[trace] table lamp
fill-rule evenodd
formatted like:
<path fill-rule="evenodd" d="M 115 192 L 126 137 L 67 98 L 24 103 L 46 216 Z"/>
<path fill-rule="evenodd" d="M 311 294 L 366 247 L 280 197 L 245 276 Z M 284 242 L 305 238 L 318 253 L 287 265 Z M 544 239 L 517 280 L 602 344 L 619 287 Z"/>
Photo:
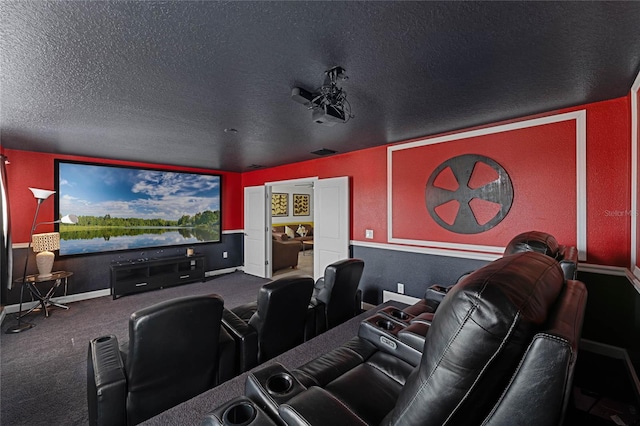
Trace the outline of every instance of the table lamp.
<path fill-rule="evenodd" d="M 51 276 L 51 273 L 55 257 L 54 251 L 60 249 L 60 234 L 57 232 L 51 232 L 49 233 L 34 234 L 32 238 L 32 246 L 33 250 L 36 254 L 36 263 L 39 274 L 39 276 L 44 277 Z"/>

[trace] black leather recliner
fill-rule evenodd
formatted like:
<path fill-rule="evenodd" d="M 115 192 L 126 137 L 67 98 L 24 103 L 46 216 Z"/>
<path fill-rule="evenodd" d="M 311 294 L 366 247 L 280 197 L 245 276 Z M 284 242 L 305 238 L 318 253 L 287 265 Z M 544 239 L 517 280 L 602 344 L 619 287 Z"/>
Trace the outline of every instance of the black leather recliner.
<path fill-rule="evenodd" d="M 586 299 L 586 288 L 581 282 L 565 279 L 556 259 L 534 252 L 527 252 L 501 258 L 474 272 L 448 293 L 438 310 L 424 342 L 424 349 L 415 363 L 402 349 L 396 332 L 403 327 L 389 316 L 391 327 L 381 327 L 378 334 L 362 333 L 376 324 L 386 325 L 380 313 L 361 323 L 360 336 L 291 372 L 278 363 L 253 371 L 246 380 L 246 397 L 227 403 L 206 417 L 203 424 L 212 425 L 227 424 L 224 417 L 241 403 L 247 425 L 266 424 L 265 414 L 278 424 L 297 425 L 530 425 L 536 426 L 561 424 L 570 394 Z"/>
<path fill-rule="evenodd" d="M 308 276 L 292 276 L 275 280 L 261 287 L 256 302 L 239 306 L 230 310 L 225 310 L 222 321 L 224 326 L 233 337 L 236 342 L 239 353 L 237 369 L 241 372 L 245 371 L 288 350 L 304 341 L 305 319 L 314 284 L 313 279 Z"/>
<path fill-rule="evenodd" d="M 129 321 L 129 341 L 119 347 L 117 338 L 112 335 L 95 338 L 89 344 L 87 367 L 87 385 L 90 425 L 134 425 L 199 394 L 236 375 L 235 366 L 235 342 L 221 326 L 223 299 L 217 295 L 176 298 L 145 308 L 132 314 Z"/>
<path fill-rule="evenodd" d="M 358 288 L 364 267 L 364 262 L 359 259 L 350 258 L 341 260 L 325 267 L 324 277 L 318 279 L 315 284 L 313 294 L 309 305 L 310 313 L 307 318 L 307 329 L 305 333 L 305 340 L 322 333 L 352 318 L 360 312 L 360 301 Z"/>

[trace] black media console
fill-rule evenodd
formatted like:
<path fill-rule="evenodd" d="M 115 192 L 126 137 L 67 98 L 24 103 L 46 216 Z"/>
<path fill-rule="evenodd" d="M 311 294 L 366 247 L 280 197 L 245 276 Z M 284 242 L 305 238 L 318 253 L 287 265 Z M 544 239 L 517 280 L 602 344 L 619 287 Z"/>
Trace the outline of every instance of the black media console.
<path fill-rule="evenodd" d="M 182 256 L 162 258 L 138 259 L 116 262 L 111 265 L 111 288 L 113 299 L 124 295 L 173 286 L 193 282 L 203 281 L 205 277 L 204 255 L 195 254 L 191 256 Z"/>

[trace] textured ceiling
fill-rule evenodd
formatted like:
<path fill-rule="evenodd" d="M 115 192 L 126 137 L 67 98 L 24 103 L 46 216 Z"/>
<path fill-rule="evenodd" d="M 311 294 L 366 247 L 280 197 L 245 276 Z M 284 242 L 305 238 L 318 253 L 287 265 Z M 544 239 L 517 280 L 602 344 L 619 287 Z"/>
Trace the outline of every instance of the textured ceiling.
<path fill-rule="evenodd" d="M 286 1 L 250 2 L 114 1 L 84 2 L 4 1 L 0 3 L 1 66 L 0 141 L 3 147 L 61 154 L 69 154 L 236 171 L 247 171 L 251 165 L 271 166 L 314 158 L 310 152 L 323 148 L 344 152 L 626 95 L 640 67 L 640 2 L 294 2 Z M 337 64 L 346 68 L 349 79 L 343 85 L 356 118 L 331 127 L 313 123 L 309 109 L 289 99 L 292 86 L 314 89 L 323 84 L 324 71 Z M 223 131 L 235 127 L 237 134 Z"/>

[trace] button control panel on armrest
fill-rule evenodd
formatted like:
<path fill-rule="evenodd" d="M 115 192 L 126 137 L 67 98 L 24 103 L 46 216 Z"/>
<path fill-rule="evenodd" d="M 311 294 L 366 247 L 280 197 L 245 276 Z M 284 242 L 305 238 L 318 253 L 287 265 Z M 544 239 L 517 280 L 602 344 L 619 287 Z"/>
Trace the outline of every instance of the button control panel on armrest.
<path fill-rule="evenodd" d="M 358 334 L 359 337 L 368 341 L 374 345 L 380 350 L 395 356 L 414 366 L 419 364 L 422 353 L 405 343 L 400 341 L 398 335 L 408 324 L 401 322 L 386 315 L 378 313 L 366 319 L 361 322 Z"/>

